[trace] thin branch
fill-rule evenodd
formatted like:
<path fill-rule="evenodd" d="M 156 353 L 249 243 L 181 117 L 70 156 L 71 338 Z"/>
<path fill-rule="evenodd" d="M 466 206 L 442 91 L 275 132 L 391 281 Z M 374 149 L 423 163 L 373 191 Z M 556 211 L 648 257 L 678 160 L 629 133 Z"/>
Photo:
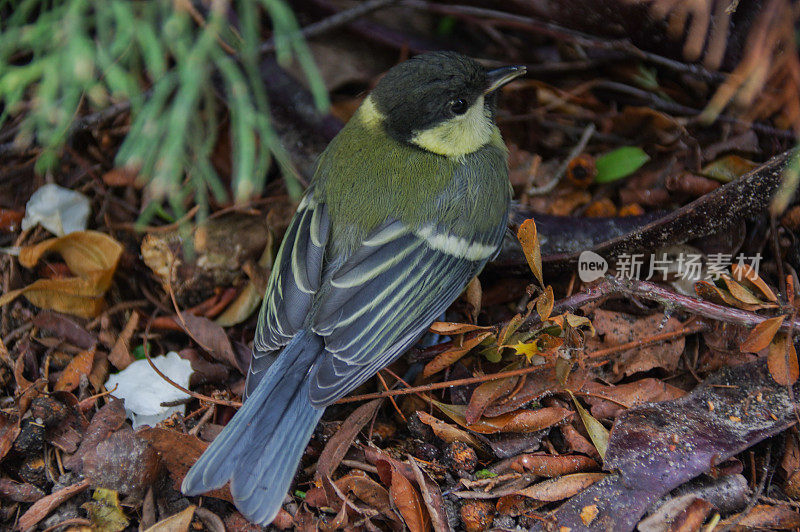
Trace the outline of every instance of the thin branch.
<path fill-rule="evenodd" d="M 305 40 L 349 23 L 374 11 L 388 6 L 398 1 L 396 0 L 369 0 L 349 9 L 344 10 L 319 21 L 306 26 L 299 32 Z M 261 46 L 259 50 L 261 54 L 272 53 L 275 49 L 275 43 L 273 38 L 271 38 Z"/>

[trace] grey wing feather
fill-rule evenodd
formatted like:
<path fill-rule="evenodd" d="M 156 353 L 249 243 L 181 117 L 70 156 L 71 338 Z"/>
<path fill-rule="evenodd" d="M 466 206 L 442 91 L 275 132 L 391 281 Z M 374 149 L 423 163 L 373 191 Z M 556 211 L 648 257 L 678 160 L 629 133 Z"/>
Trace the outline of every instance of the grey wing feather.
<path fill-rule="evenodd" d="M 314 368 L 311 381 L 311 403 L 315 406 L 323 406 L 331 403 L 356 387 L 411 346 L 424 332 L 429 324 L 451 304 L 473 276 L 479 273 L 489 256 L 478 258 L 459 256 L 458 250 L 440 250 L 430 245 L 436 235 L 427 234 L 424 239 L 396 221 L 388 223 L 367 239 L 362 247 L 329 279 L 320 299 L 315 305 L 316 311 L 311 330 L 324 337 L 326 356 Z M 506 224 L 502 224 L 491 234 L 478 236 L 477 243 L 491 249 L 492 254 L 499 244 Z M 465 250 L 472 245 L 474 242 L 462 242 Z"/>
<path fill-rule="evenodd" d="M 330 225 L 326 207 L 315 203 L 310 190 L 292 220 L 274 262 L 265 296 L 259 315 L 250 367 L 247 377 L 245 398 L 252 393 L 264 372 L 274 360 L 275 356 L 302 328 L 311 309 L 314 297 L 322 282 L 323 261 L 329 233 Z"/>

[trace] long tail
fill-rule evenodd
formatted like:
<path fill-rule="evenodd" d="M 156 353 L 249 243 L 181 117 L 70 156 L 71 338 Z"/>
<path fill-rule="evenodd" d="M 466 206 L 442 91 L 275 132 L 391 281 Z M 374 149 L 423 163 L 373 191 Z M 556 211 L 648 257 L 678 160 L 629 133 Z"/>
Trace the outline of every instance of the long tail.
<path fill-rule="evenodd" d="M 323 348 L 321 340 L 312 333 L 300 332 L 284 349 L 236 414 L 189 471 L 182 484 L 182 492 L 187 495 L 196 495 L 221 487 L 229 480 L 235 505 L 250 521 L 266 525 L 277 515 L 306 446 L 324 410 L 310 405 L 307 386 L 309 370 Z"/>

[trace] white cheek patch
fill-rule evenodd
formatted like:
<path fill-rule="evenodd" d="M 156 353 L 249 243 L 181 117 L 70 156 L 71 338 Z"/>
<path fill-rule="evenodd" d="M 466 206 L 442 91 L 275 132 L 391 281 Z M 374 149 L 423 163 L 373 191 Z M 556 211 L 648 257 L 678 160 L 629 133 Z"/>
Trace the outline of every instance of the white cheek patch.
<path fill-rule="evenodd" d="M 491 140 L 494 127 L 489 113 L 485 108 L 483 95 L 481 95 L 465 113 L 454 117 L 432 128 L 415 133 L 410 141 L 424 149 L 445 156 L 455 158 L 462 157 L 479 149 Z"/>

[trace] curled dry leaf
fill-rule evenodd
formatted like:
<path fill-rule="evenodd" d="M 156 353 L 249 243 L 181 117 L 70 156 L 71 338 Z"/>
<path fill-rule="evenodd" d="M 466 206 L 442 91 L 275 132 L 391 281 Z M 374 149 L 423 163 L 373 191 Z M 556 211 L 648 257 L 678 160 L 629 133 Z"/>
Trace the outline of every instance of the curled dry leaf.
<path fill-rule="evenodd" d="M 731 266 L 732 276 L 734 279 L 754 292 L 759 292 L 768 300 L 777 304 L 777 297 L 770 287 L 761 279 L 757 273 L 749 264 L 741 263 L 736 263 Z"/>
<path fill-rule="evenodd" d="M 759 303 L 748 303 L 734 297 L 730 292 L 722 289 L 707 281 L 698 281 L 695 285 L 695 291 L 699 297 L 716 303 L 746 310 L 751 311 L 759 310 L 765 308 L 774 308 L 775 304 Z"/>
<path fill-rule="evenodd" d="M 186 532 L 188 531 L 195 513 L 196 507 L 197 506 L 191 505 L 179 513 L 178 513 L 160 521 L 145 531 L 146 532 Z"/>
<path fill-rule="evenodd" d="M 741 515 L 735 515 L 720 522 L 719 525 L 724 527 L 735 522 L 740 527 L 734 530 L 770 529 L 775 530 L 797 530 L 800 525 L 800 514 L 787 505 L 755 505 L 743 518 L 739 519 Z"/>
<path fill-rule="evenodd" d="M 797 353 L 793 343 L 786 334 L 780 333 L 773 340 L 769 345 L 769 351 L 767 361 L 770 374 L 776 383 L 786 386 L 792 385 L 797 381 L 799 373 Z"/>
<path fill-rule="evenodd" d="M 552 286 L 548 285 L 540 296 L 536 299 L 536 308 L 542 322 L 546 322 L 552 312 L 554 305 L 554 295 Z"/>
<path fill-rule="evenodd" d="M 123 250 L 122 246 L 110 236 L 94 231 L 79 231 L 59 238 L 49 239 L 35 245 L 22 248 L 19 255 L 20 264 L 30 269 L 46 254 L 53 252 L 59 254 L 75 277 L 52 279 L 40 279 L 24 288 L 8 292 L 0 297 L 0 305 L 6 304 L 22 294 L 35 306 L 83 317 L 96 317 L 105 306 L 103 296 L 110 286 L 115 271 Z"/>
<path fill-rule="evenodd" d="M 422 532 L 430 530 L 430 517 L 423 507 L 420 494 L 414 487 L 412 483 L 402 474 L 394 464 L 389 464 L 391 477 L 389 492 L 393 505 L 397 508 L 406 525 L 411 532 Z"/>
<path fill-rule="evenodd" d="M 366 476 L 360 473 L 350 473 L 339 479 L 335 483 L 338 488 L 345 494 L 349 493 L 372 508 L 378 511 L 382 515 L 387 518 L 394 521 L 398 520 L 397 516 L 392 509 L 388 490 L 377 482 Z"/>
<path fill-rule="evenodd" d="M 452 405 L 433 401 L 433 404 L 454 421 L 458 424 L 475 432 L 483 434 L 492 434 L 500 432 L 533 432 L 554 426 L 564 421 L 569 417 L 573 415 L 572 411 L 559 407 L 547 407 L 534 410 L 523 409 L 491 418 L 483 418 L 472 424 L 467 423 L 465 415 L 467 406 L 463 405 Z"/>
<path fill-rule="evenodd" d="M 477 325 L 452 322 L 433 322 L 429 328 L 430 332 L 441 335 L 449 336 L 467 333 L 477 331 L 491 331 L 495 328 L 491 326 L 481 326 Z"/>
<path fill-rule="evenodd" d="M 587 456 L 579 455 L 563 455 L 557 456 L 542 454 L 522 454 L 515 458 L 510 467 L 516 471 L 522 473 L 527 471 L 539 476 L 552 478 L 568 474 L 580 472 L 599 468 L 597 462 Z"/>
<path fill-rule="evenodd" d="M 451 443 L 457 441 L 464 443 L 478 449 L 484 449 L 485 447 L 475 436 L 455 426 L 440 420 L 422 411 L 416 411 L 420 421 L 431 427 L 435 435 L 447 443 Z"/>
<path fill-rule="evenodd" d="M 138 326 L 139 320 L 139 314 L 133 311 L 127 321 L 125 326 L 115 342 L 113 347 L 108 356 L 108 361 L 112 364 L 119 370 L 123 370 L 136 360 L 131 354 L 129 345 L 132 337 Z"/>
<path fill-rule="evenodd" d="M 317 461 L 316 477 L 319 478 L 332 475 L 345 455 L 357 434 L 375 415 L 382 402 L 382 399 L 376 399 L 358 407 L 348 417 L 326 444 Z"/>
<path fill-rule="evenodd" d="M 541 251 L 535 223 L 533 219 L 526 219 L 520 226 L 517 232 L 517 237 L 520 243 L 526 259 L 531 270 L 541 286 L 544 287 Z"/>
<path fill-rule="evenodd" d="M 63 371 L 55 386 L 55 391 L 66 391 L 70 392 L 76 389 L 80 383 L 81 376 L 88 377 L 92 369 L 96 348 L 92 347 L 91 349 L 81 352 L 74 357 Z"/>
<path fill-rule="evenodd" d="M 493 402 L 499 398 L 513 391 L 520 377 L 509 377 L 485 382 L 481 384 L 473 391 L 465 413 L 465 419 L 468 424 L 473 424 L 480 418 L 486 408 Z M 517 365 L 513 365 L 504 369 L 504 371 L 514 369 L 516 369 Z"/>
<path fill-rule="evenodd" d="M 18 525 L 19 529 L 28 531 L 64 502 L 89 487 L 90 481 L 86 479 L 73 485 L 67 486 L 40 499 L 36 502 L 19 518 Z"/>
<path fill-rule="evenodd" d="M 772 318 L 769 318 L 758 324 L 752 329 L 745 340 L 741 343 L 741 350 L 747 352 L 756 353 L 769 346 L 779 329 L 785 319 L 785 315 Z"/>
<path fill-rule="evenodd" d="M 520 495 L 541 501 L 550 502 L 559 501 L 571 497 L 596 482 L 608 476 L 606 473 L 577 473 L 569 475 L 565 475 L 558 478 L 547 480 L 515 492 Z"/>
<path fill-rule="evenodd" d="M 463 341 L 461 347 L 454 347 L 437 355 L 433 360 L 426 365 L 423 371 L 423 377 L 427 378 L 449 367 L 486 339 L 490 337 L 493 333 L 488 331 L 478 333 Z"/>

